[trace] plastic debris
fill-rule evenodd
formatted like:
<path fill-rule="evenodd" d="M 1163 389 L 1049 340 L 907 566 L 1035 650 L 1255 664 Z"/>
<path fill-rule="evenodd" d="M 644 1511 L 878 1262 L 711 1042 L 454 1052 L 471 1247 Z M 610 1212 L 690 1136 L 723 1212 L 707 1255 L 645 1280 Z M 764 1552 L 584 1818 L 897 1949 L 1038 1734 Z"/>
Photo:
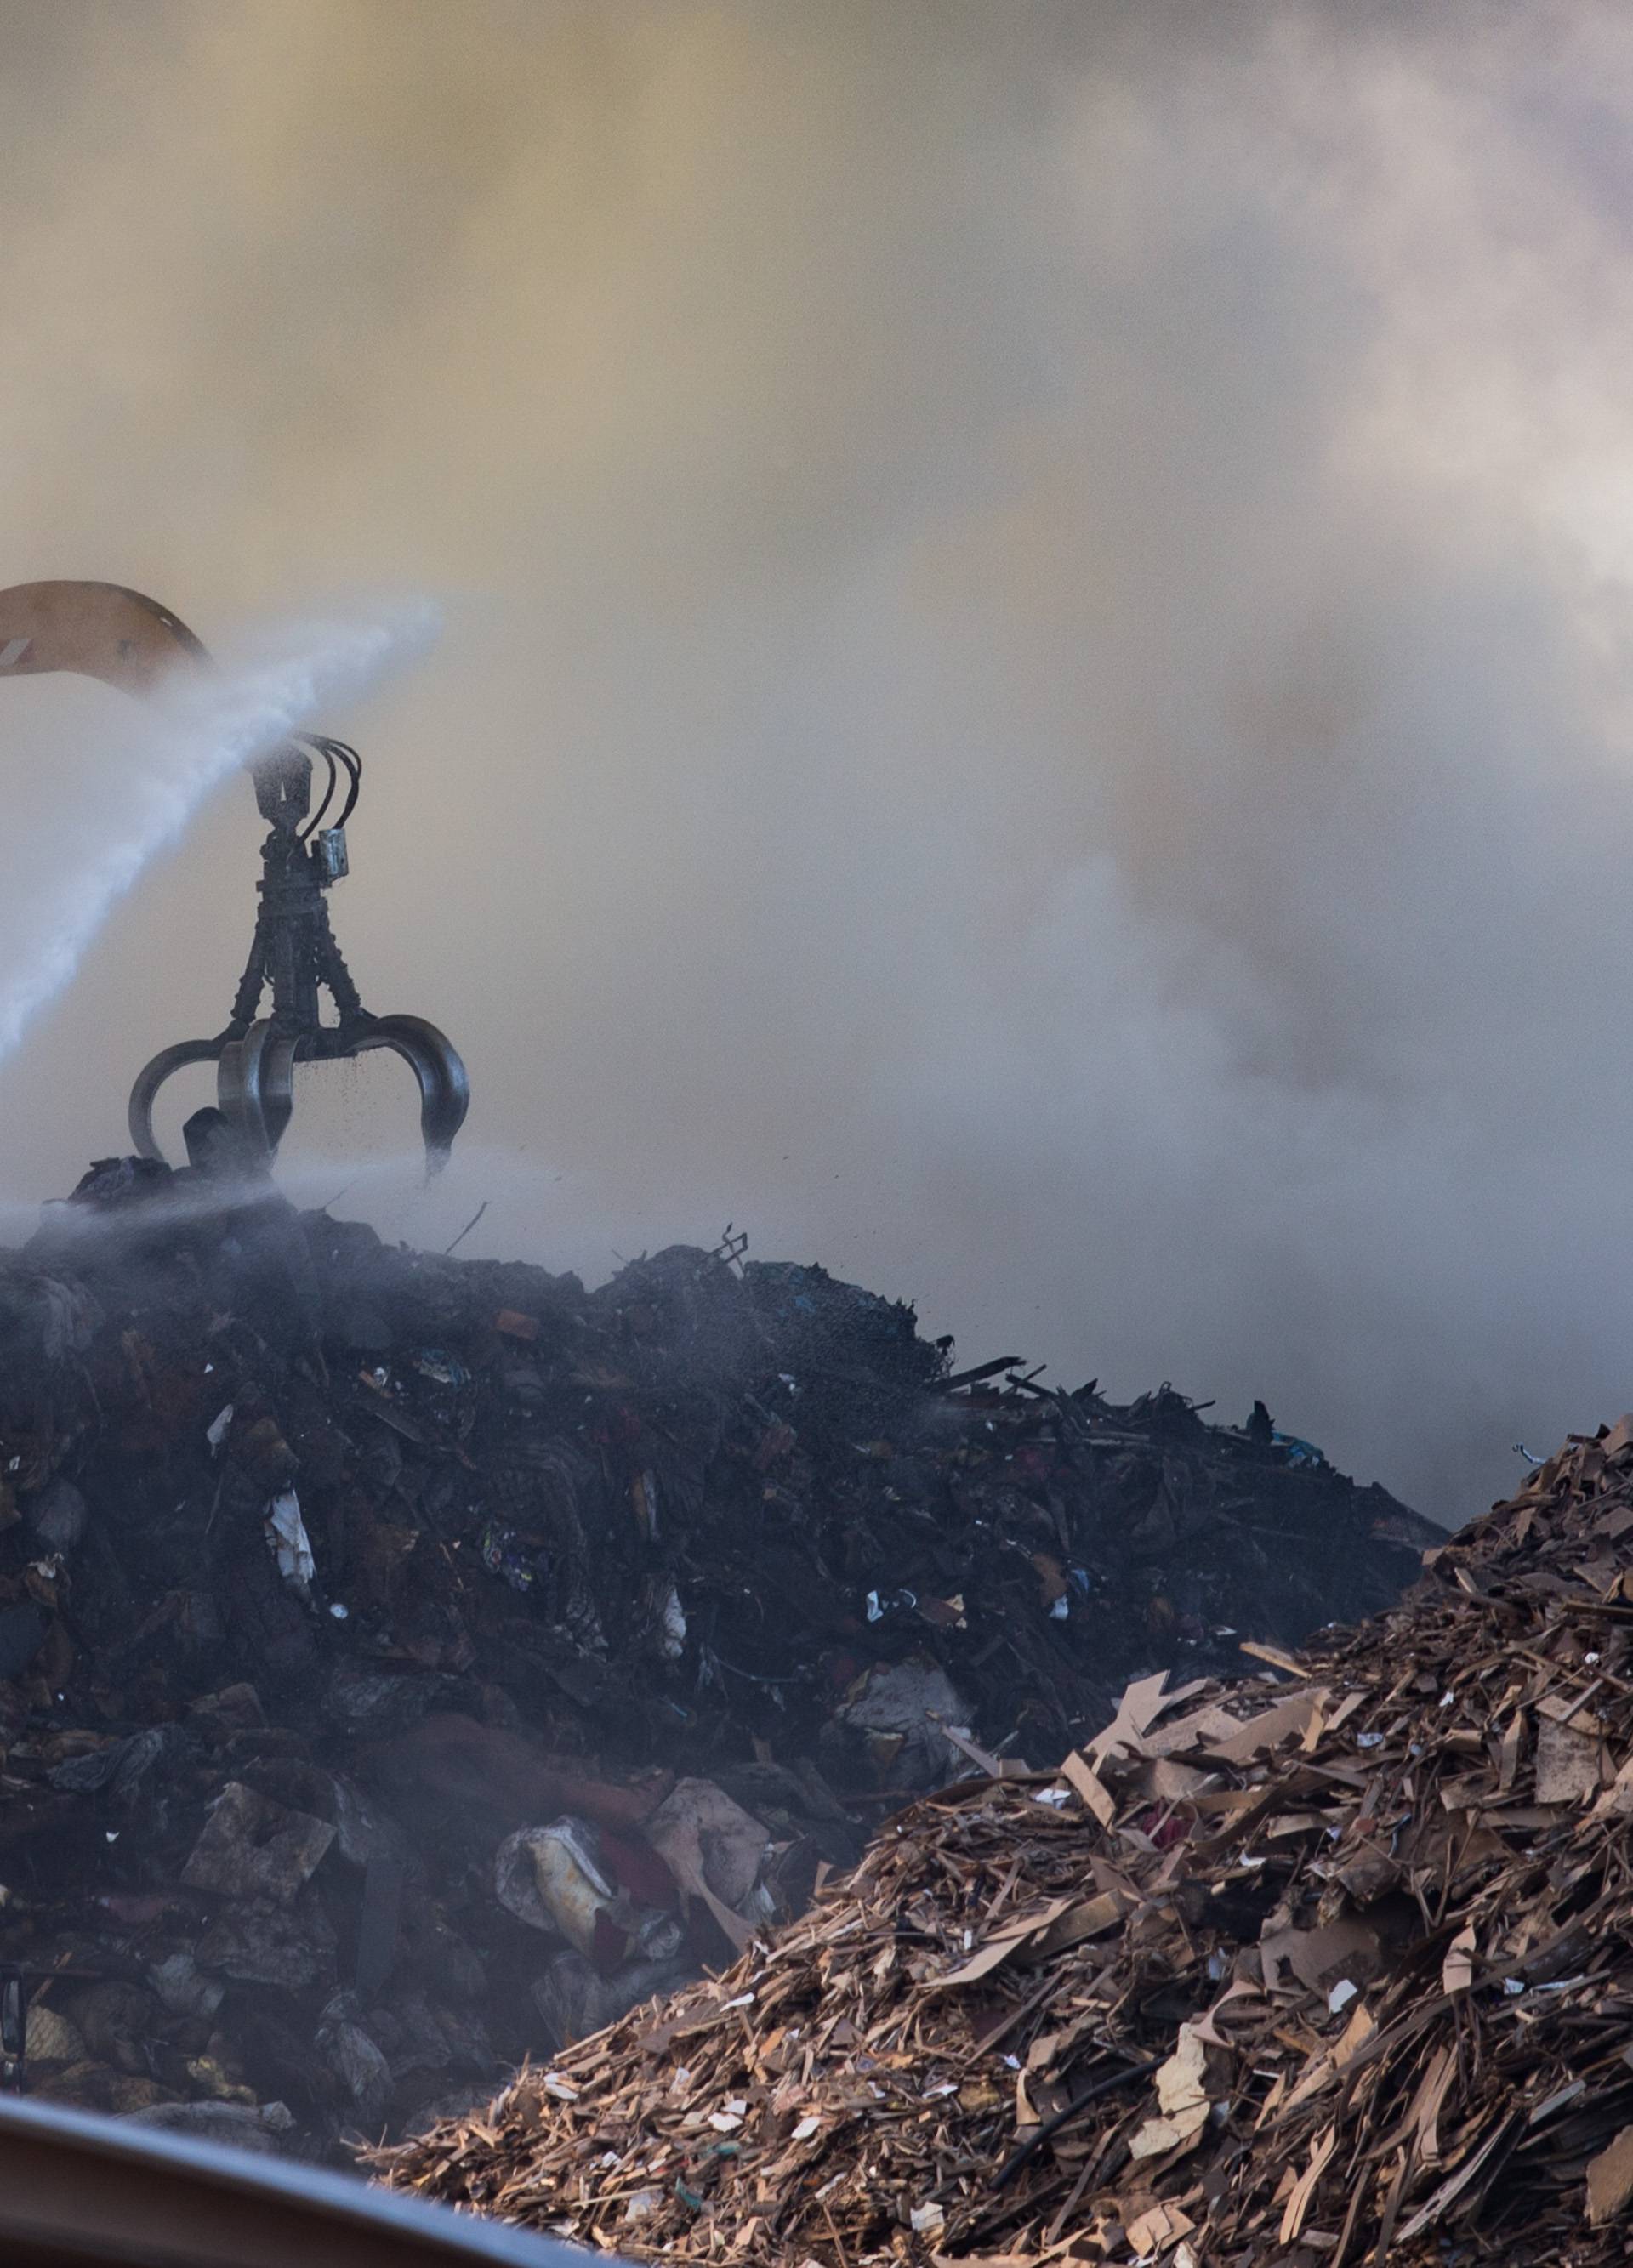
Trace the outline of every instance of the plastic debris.
<path fill-rule="evenodd" d="M 303 1521 L 299 1499 L 293 1489 L 281 1491 L 270 1505 L 266 1516 L 269 1541 L 274 1550 L 280 1575 L 301 1598 L 307 1599 L 316 1570 L 310 1542 Z"/>

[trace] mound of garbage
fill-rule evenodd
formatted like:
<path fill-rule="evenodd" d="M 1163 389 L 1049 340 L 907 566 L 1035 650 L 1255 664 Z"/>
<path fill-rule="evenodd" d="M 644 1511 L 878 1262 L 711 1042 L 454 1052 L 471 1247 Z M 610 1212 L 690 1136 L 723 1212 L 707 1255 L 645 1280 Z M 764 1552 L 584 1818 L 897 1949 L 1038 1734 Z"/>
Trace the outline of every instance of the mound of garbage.
<path fill-rule="evenodd" d="M 853 1876 L 729 1970 L 523 2073 L 479 2120 L 445 2123 L 383 2159 L 391 2180 L 637 2255 L 771 2260 L 1164 2259 L 1181 2268 L 1322 2262 L 1597 2264 L 1626 2258 L 1633 2221 L 1633 1417 L 1592 1440 L 1576 1437 L 1517 1497 L 1430 1555 L 1430 1574 L 1394 1612 L 1299 1656 L 1260 1646 L 1256 1679 L 1133 1681 L 1106 1727 L 1054 1772 L 992 1771 L 944 1789 L 884 1826 Z"/>
<path fill-rule="evenodd" d="M 853 1864 L 879 1819 L 977 1765 L 1072 1749 L 1135 1668 L 1234 1663 L 1242 1632 L 1282 1643 L 1397 1597 L 1437 1529 L 1271 1426 L 1216 1427 L 1169 1388 L 1124 1409 L 998 1360 L 960 1373 L 904 1307 L 804 1266 L 745 1261 L 739 1240 L 638 1259 L 596 1291 L 536 1267 L 391 1248 L 364 1226 L 126 1159 L 100 1165 L 0 1266 L 0 2082 L 150 2121 L 319 2154 L 484 2100 L 507 2073 L 740 1952 L 807 1905 L 819 1874 Z"/>

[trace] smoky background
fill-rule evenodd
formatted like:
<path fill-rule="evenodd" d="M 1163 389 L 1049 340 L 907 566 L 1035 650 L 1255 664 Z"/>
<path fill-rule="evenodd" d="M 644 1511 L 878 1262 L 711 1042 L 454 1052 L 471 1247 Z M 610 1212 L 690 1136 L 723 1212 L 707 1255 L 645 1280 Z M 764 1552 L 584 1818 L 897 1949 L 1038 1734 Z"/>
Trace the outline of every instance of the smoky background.
<path fill-rule="evenodd" d="M 615 1256 L 746 1227 L 755 1255 L 806 1259 L 905 1297 L 971 1361 L 1009 1350 L 1126 1395 L 1169 1378 L 1237 1419 L 1262 1394 L 1282 1424 L 1450 1522 L 1509 1487 L 1518 1458 L 1633 1404 L 1629 1224 L 1633 553 L 1633 25 L 1616 5 L 1171 6 L 1160 0 L 794 0 L 599 7 L 524 0 L 0 0 L 1 582 L 85 574 L 153 592 L 214 644 L 241 623 L 376 594 L 430 594 L 444 622 L 430 659 L 326 728 L 357 737 L 368 767 L 335 925 L 370 1006 L 430 1014 L 467 1056 L 476 1101 L 450 1176 L 417 1190 L 410 1086 L 392 1064 L 307 1079 L 290 1146 L 291 1184 L 415 1241 L 445 1242 L 487 1200 L 467 1245 L 604 1275 Z M 0 1188 L 25 1209 L 122 1146 L 129 1079 L 161 1043 L 220 1027 L 248 940 L 258 829 L 237 782 L 118 907 L 69 992 L 4 1068 Z M 80 851 L 100 814 L 119 699 L 96 686 L 40 680 L 8 688 L 0 894 Z"/>

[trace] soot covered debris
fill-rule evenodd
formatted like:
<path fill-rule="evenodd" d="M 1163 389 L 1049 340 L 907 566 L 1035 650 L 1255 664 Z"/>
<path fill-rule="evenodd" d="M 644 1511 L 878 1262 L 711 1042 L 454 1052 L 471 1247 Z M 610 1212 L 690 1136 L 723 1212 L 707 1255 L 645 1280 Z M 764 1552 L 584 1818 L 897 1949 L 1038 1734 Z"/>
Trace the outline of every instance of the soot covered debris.
<path fill-rule="evenodd" d="M 913 1795 L 1079 1742 L 1135 1670 L 1239 1667 L 1241 1637 L 1285 1643 L 1394 1599 L 1440 1531 L 1269 1426 L 1215 1427 L 1169 1388 L 1122 1409 L 995 1364 L 960 1375 L 905 1307 L 805 1267 L 679 1247 L 633 1262 L 596 1292 L 536 1267 L 388 1248 L 368 1228 L 125 1160 L 98 1166 L 26 1248 L 0 1262 L 0 2078 L 54 2098 L 314 2156 L 483 2101 L 505 2074 L 741 1952 L 767 1924 L 805 1909 L 820 1868 L 851 1865 L 879 1818 Z"/>

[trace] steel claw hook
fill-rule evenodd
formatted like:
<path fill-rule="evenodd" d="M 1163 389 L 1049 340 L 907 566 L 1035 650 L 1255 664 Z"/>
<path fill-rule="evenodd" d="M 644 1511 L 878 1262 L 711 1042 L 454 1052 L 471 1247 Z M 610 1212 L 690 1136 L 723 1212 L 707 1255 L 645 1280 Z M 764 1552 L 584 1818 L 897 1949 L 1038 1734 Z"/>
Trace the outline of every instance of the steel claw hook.
<path fill-rule="evenodd" d="M 447 1161 L 453 1143 L 467 1115 L 471 1096 L 464 1063 L 445 1034 L 426 1020 L 411 1014 L 394 1014 L 373 1019 L 348 1052 L 356 1054 L 373 1048 L 388 1047 L 404 1059 L 415 1074 L 421 1097 L 421 1127 L 428 1174 L 436 1174 Z"/>
<path fill-rule="evenodd" d="M 164 1163 L 163 1152 L 153 1129 L 153 1111 L 159 1091 L 175 1072 L 192 1064 L 212 1062 L 216 1064 L 218 1107 L 237 1140 L 247 1169 L 269 1171 L 292 1111 L 292 1064 L 299 1042 L 279 1031 L 272 1019 L 254 1021 L 240 1036 L 229 1032 L 214 1039 L 182 1042 L 159 1051 L 137 1075 L 129 1097 L 127 1122 L 137 1154 Z"/>
<path fill-rule="evenodd" d="M 129 1124 L 137 1154 L 163 1162 L 163 1152 L 153 1130 L 153 1111 L 159 1092 L 174 1072 L 196 1063 L 217 1064 L 218 1107 L 240 1141 L 247 1167 L 270 1172 L 293 1111 L 293 1065 L 308 1054 L 320 1060 L 346 1060 L 375 1048 L 388 1048 L 405 1059 L 415 1075 L 421 1096 L 421 1125 L 428 1175 L 441 1171 L 469 1107 L 469 1079 L 462 1060 L 446 1035 L 427 1020 L 407 1014 L 360 1019 L 344 1030 L 323 1029 L 319 1048 L 309 1049 L 305 1037 L 284 1033 L 275 1018 L 258 1019 L 240 1035 L 180 1042 L 160 1051 L 137 1077 L 129 1102 Z"/>
<path fill-rule="evenodd" d="M 130 1092 L 128 1108 L 128 1124 L 133 1145 L 138 1156 L 163 1163 L 163 1153 L 153 1132 L 152 1112 L 159 1092 L 175 1072 L 196 1063 L 218 1062 L 224 1042 L 220 1039 L 184 1041 L 167 1047 L 152 1057 L 138 1074 Z"/>

